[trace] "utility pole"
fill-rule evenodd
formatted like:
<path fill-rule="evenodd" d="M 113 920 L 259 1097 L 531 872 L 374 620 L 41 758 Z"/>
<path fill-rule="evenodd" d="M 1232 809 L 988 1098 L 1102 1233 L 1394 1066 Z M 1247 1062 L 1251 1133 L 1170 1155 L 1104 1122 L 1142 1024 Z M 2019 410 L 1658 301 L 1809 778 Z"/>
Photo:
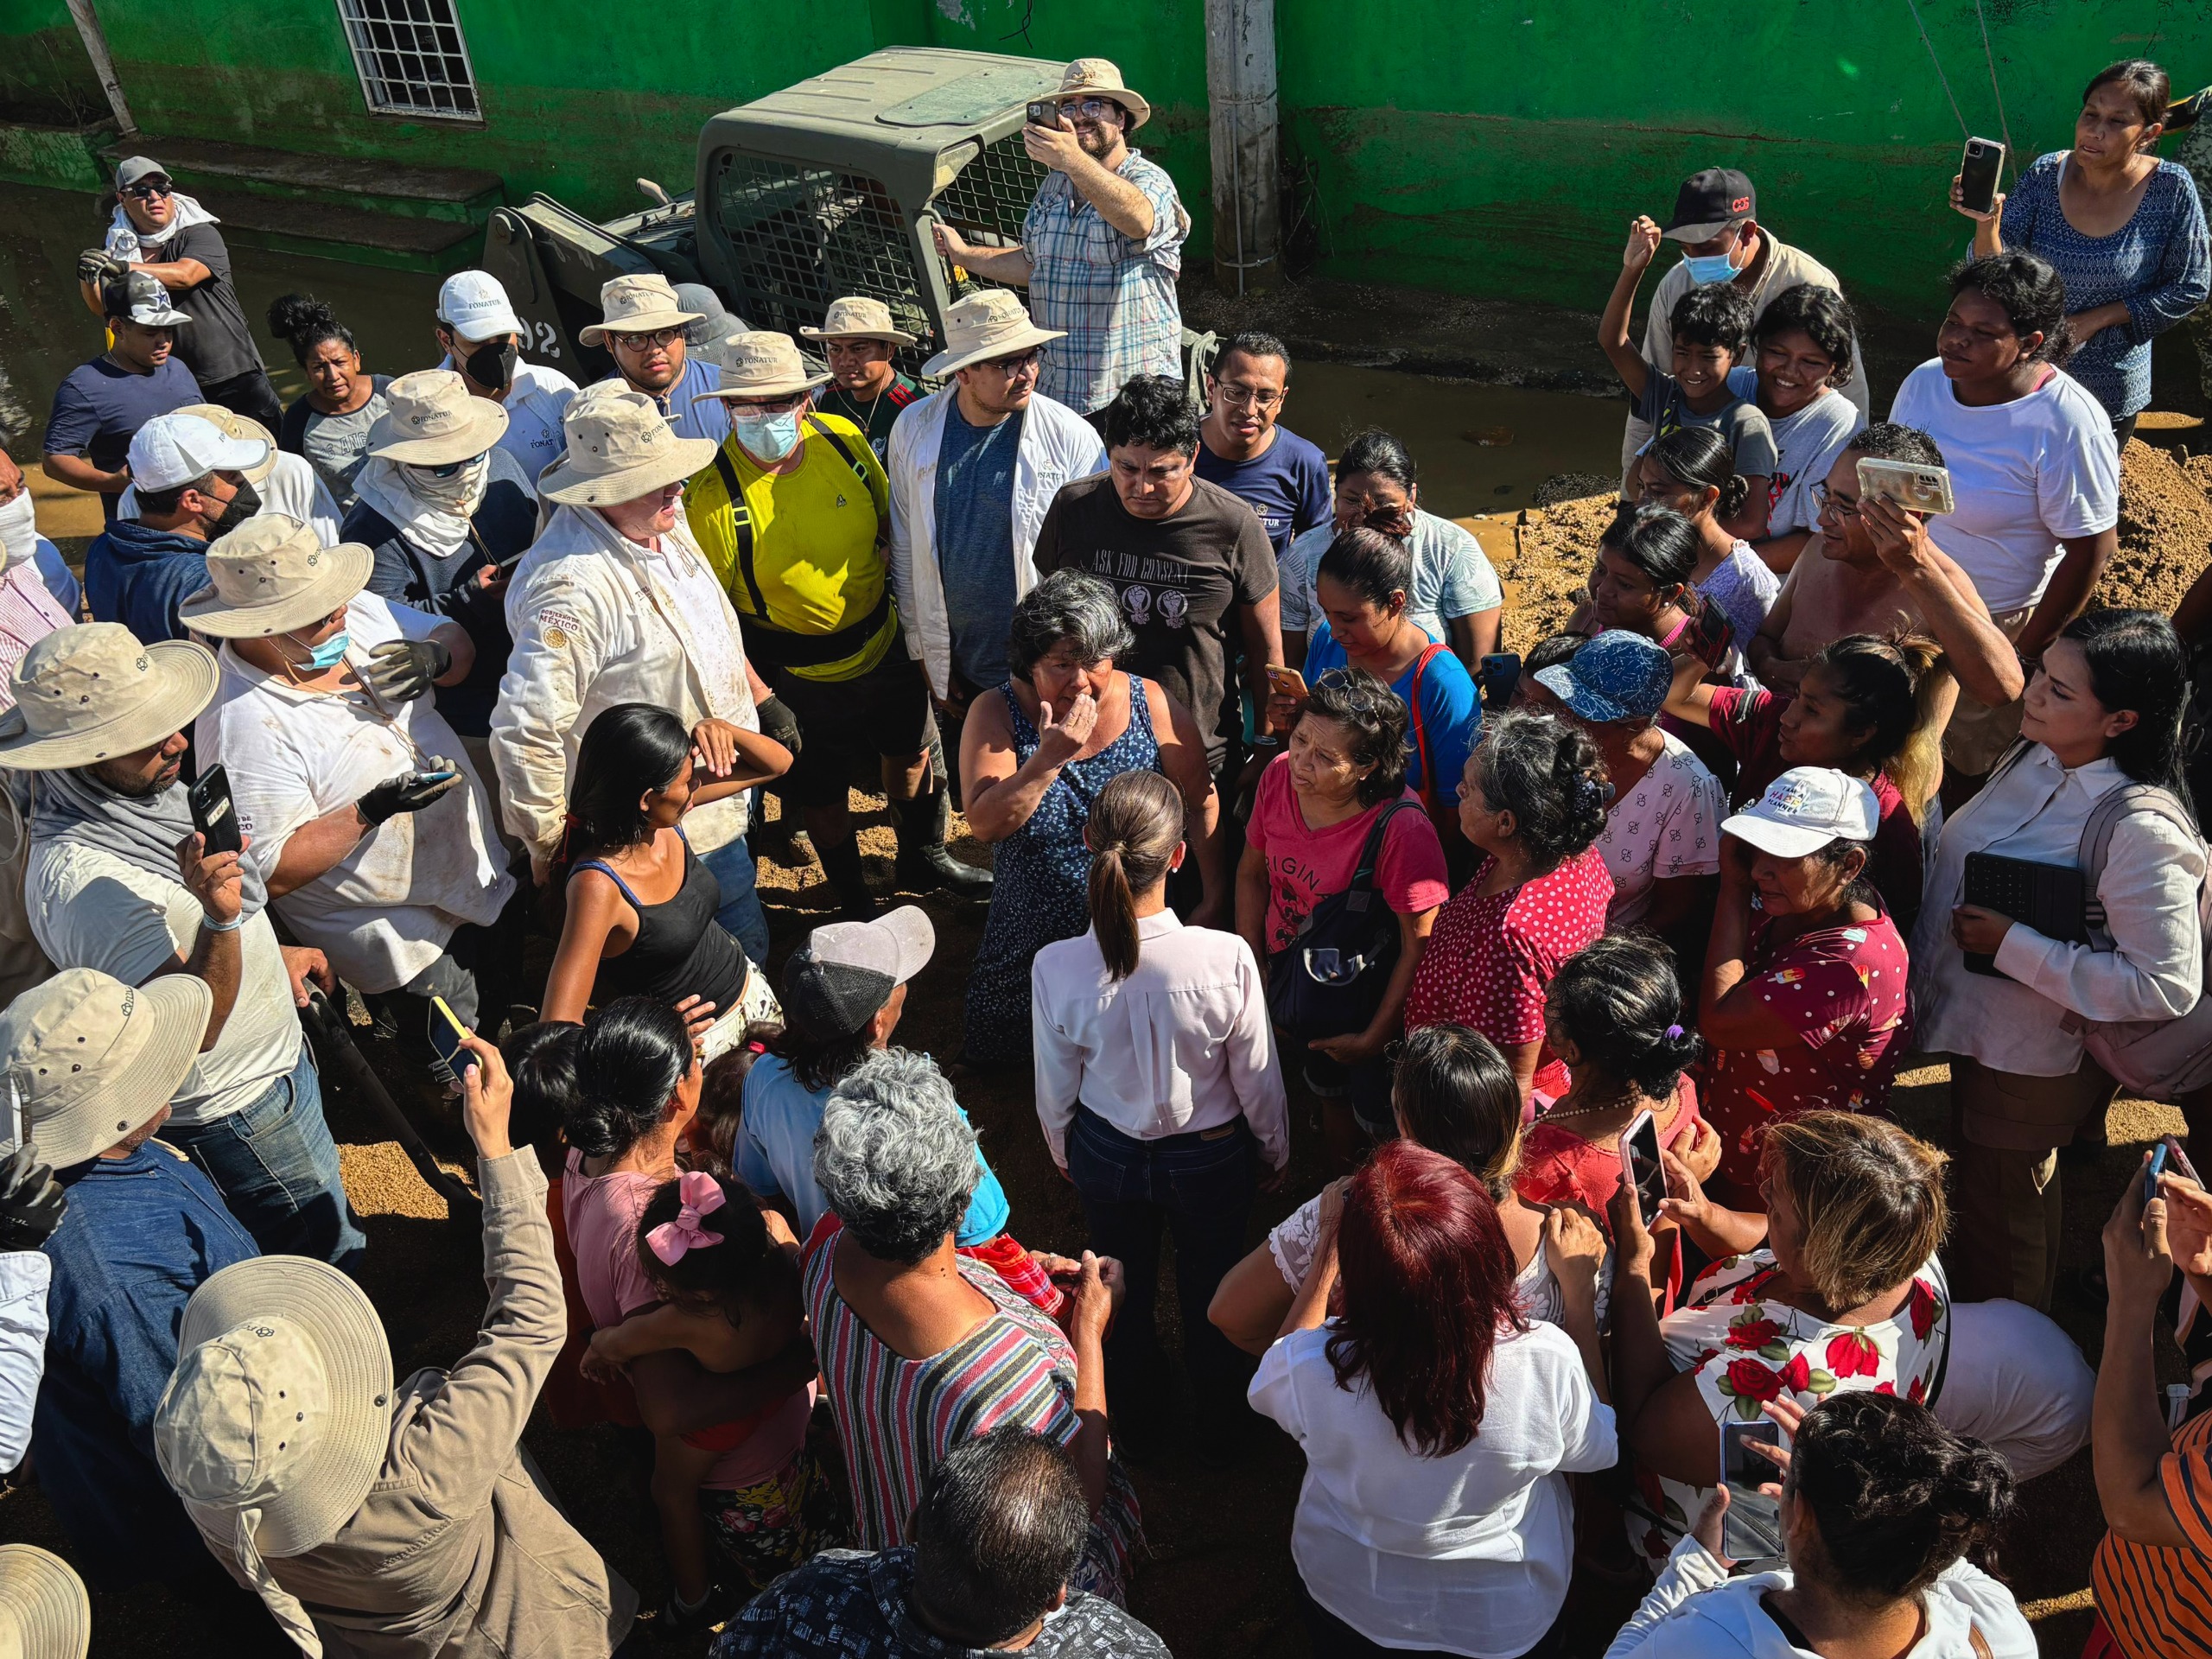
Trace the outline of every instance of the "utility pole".
<path fill-rule="evenodd" d="M 1207 71 L 1211 111 L 1214 262 L 1217 283 L 1225 294 L 1238 296 L 1273 286 L 1280 278 L 1281 223 L 1279 193 L 1277 79 L 1274 0 L 1206 0 Z"/>
<path fill-rule="evenodd" d="M 120 130 L 120 135 L 126 138 L 137 137 L 138 130 L 129 109 L 92 0 L 67 0 L 68 9 Z"/>

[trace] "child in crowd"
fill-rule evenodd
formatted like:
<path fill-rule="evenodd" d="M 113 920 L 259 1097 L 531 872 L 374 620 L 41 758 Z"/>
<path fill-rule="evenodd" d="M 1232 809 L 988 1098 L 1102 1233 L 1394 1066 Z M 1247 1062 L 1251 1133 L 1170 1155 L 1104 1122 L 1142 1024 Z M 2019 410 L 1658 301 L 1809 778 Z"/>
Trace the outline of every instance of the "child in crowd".
<path fill-rule="evenodd" d="M 1636 406 L 1635 415 L 1652 426 L 1655 438 L 1687 425 L 1713 427 L 1726 439 L 1754 499 L 1764 499 L 1777 463 L 1774 437 L 1766 415 L 1730 385 L 1730 372 L 1742 362 L 1751 328 L 1751 303 L 1729 283 L 1694 285 L 1677 301 L 1669 316 L 1673 334 L 1671 372 L 1651 366 L 1630 341 L 1629 321 L 1635 293 L 1661 242 L 1661 229 L 1649 217 L 1639 216 L 1632 224 L 1619 276 L 1601 319 L 1599 340 Z"/>
<path fill-rule="evenodd" d="M 1865 416 L 1838 388 L 1852 384 L 1854 373 L 1855 322 L 1850 304 L 1834 289 L 1806 283 L 1772 299 L 1753 323 L 1754 364 L 1731 369 L 1727 384 L 1736 397 L 1753 399 L 1770 425 L 1777 463 L 1770 479 L 1764 532 L 1746 538 L 1772 572 L 1785 575 L 1810 540 L 1817 537 L 1819 508 L 1812 493 L 1855 435 L 1867 424 Z"/>
<path fill-rule="evenodd" d="M 747 1076 L 783 1028 L 775 1021 L 757 1021 L 747 1027 L 738 1044 L 703 1067 L 699 1109 L 687 1130 L 678 1157 L 687 1168 L 698 1169 L 723 1180 L 739 1179 L 734 1172 L 738 1141 L 742 1128 L 742 1104 Z M 793 1219 L 788 1199 L 763 1199 L 788 1221 Z"/>

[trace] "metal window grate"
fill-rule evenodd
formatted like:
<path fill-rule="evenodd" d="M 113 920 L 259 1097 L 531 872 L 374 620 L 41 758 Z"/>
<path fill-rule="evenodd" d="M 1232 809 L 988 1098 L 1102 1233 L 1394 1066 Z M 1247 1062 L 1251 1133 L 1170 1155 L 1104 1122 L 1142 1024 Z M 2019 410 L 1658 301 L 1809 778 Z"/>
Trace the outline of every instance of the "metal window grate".
<path fill-rule="evenodd" d="M 1027 211 L 1046 175 L 1043 166 L 1028 157 L 1019 130 L 984 149 L 934 199 L 931 207 L 942 219 L 977 245 L 1006 247 L 1019 246 Z M 970 272 L 963 292 L 995 284 Z"/>
<path fill-rule="evenodd" d="M 336 0 L 367 105 L 372 111 L 474 122 L 482 118 L 472 70 L 452 0 Z"/>

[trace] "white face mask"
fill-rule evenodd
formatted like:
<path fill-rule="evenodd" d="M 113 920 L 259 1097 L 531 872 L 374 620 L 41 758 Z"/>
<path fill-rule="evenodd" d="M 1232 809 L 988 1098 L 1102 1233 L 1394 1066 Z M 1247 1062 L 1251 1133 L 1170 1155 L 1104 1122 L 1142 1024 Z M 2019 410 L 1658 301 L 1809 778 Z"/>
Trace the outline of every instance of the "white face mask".
<path fill-rule="evenodd" d="M 10 500 L 0 505 L 0 569 L 10 569 L 29 561 L 35 553 L 38 540 L 35 502 L 27 486 Z"/>
<path fill-rule="evenodd" d="M 467 518 L 480 505 L 489 480 L 492 456 L 488 451 L 461 466 L 459 470 L 444 478 L 435 476 L 430 469 L 410 465 L 404 467 L 406 486 L 412 495 L 456 517 Z"/>

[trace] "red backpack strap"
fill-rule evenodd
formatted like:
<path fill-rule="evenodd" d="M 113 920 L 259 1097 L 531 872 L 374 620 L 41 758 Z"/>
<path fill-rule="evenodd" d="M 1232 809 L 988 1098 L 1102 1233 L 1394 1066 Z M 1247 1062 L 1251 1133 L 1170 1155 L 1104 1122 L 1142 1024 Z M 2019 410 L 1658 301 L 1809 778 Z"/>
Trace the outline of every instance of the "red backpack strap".
<path fill-rule="evenodd" d="M 1421 794 L 1432 820 L 1437 817 L 1439 798 L 1421 715 L 1421 688 L 1426 668 L 1438 655 L 1448 650 L 1445 644 L 1431 642 L 1415 660 L 1408 709 L 1423 776 Z"/>

